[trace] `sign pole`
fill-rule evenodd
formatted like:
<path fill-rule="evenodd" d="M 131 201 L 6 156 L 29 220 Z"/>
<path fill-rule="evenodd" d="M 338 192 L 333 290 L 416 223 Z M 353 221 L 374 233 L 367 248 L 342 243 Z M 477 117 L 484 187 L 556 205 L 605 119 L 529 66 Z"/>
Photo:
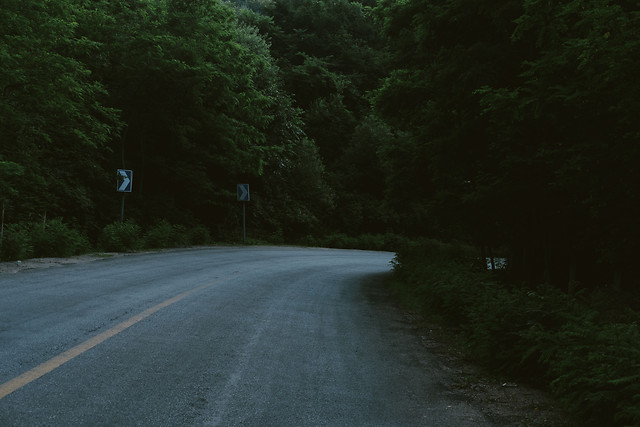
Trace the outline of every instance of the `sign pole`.
<path fill-rule="evenodd" d="M 242 218 L 243 226 L 243 244 L 246 244 L 246 204 L 250 199 L 249 184 L 237 184 L 237 200 L 242 203 L 243 209 L 243 220 Z"/>
<path fill-rule="evenodd" d="M 125 202 L 126 193 L 124 193 L 122 194 L 121 209 L 121 223 L 125 222 L 124 221 L 124 218 Z"/>
<path fill-rule="evenodd" d="M 243 210 L 243 244 L 246 244 L 246 202 L 242 202 Z"/>

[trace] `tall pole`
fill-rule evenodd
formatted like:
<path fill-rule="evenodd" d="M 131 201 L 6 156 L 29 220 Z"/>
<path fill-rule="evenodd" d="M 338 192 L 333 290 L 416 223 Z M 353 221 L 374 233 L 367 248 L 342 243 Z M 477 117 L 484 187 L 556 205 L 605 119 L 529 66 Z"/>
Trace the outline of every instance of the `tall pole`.
<path fill-rule="evenodd" d="M 121 209 L 121 223 L 125 222 L 124 221 L 124 217 L 125 201 L 125 193 L 122 194 Z"/>
<path fill-rule="evenodd" d="M 246 202 L 242 202 L 243 210 L 243 244 L 246 244 Z"/>

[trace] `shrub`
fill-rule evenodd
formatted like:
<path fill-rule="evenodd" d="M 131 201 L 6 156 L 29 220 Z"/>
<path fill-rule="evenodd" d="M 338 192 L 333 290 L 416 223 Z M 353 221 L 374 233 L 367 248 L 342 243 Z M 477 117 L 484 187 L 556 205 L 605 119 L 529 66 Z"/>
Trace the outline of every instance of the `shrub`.
<path fill-rule="evenodd" d="M 364 234 L 357 236 L 351 236 L 344 233 L 335 233 L 317 238 L 311 235 L 307 235 L 298 239 L 296 243 L 306 246 L 315 246 L 345 249 L 356 249 L 382 251 L 396 251 L 406 244 L 406 238 L 391 233 L 383 234 Z"/>
<path fill-rule="evenodd" d="M 623 324 L 619 323 L 597 324 L 593 315 L 572 320 L 557 330 L 546 330 L 539 328 L 529 333 L 532 338 L 537 339 L 541 355 L 540 359 L 548 366 L 548 376 L 551 380 L 551 389 L 560 400 L 587 425 L 640 425 L 640 334 L 638 323 Z"/>
<path fill-rule="evenodd" d="M 145 247 L 158 249 L 176 247 L 183 247 L 191 244 L 191 233 L 184 225 L 171 225 L 167 220 L 161 220 L 146 232 L 144 236 L 144 243 Z M 197 237 L 202 238 L 208 237 L 208 230 L 204 229 L 199 231 Z"/>
<path fill-rule="evenodd" d="M 191 228 L 188 232 L 188 239 L 191 245 L 205 245 L 211 243 L 211 235 L 209 229 L 203 226 L 198 226 Z"/>
<path fill-rule="evenodd" d="M 154 226 L 147 231 L 144 236 L 144 246 L 148 248 L 156 248 L 156 249 L 172 247 L 173 232 L 174 230 L 170 223 L 165 220 L 161 220 Z"/>
<path fill-rule="evenodd" d="M 358 237 L 358 248 L 368 250 L 383 250 L 385 246 L 384 241 L 384 235 L 363 234 Z"/>
<path fill-rule="evenodd" d="M 395 252 L 400 250 L 407 244 L 407 240 L 405 237 L 395 234 L 391 233 L 387 233 L 383 235 L 384 243 L 384 247 L 383 249 L 387 251 L 391 251 Z"/>
<path fill-rule="evenodd" d="M 29 231 L 22 226 L 18 225 L 8 225 L 5 226 L 3 238 L 0 247 L 0 260 L 9 261 L 18 260 L 28 258 L 33 254 L 33 248 L 31 244 Z"/>
<path fill-rule="evenodd" d="M 345 249 L 354 249 L 358 248 L 358 242 L 357 238 L 349 236 L 343 233 L 336 233 L 324 237 L 320 241 L 321 246 L 324 246 L 332 248 Z"/>
<path fill-rule="evenodd" d="M 132 221 L 128 221 L 123 223 L 117 222 L 107 225 L 102 231 L 99 242 L 100 247 L 105 251 L 118 252 L 130 252 L 140 248 L 142 243 L 140 238 L 141 228 Z"/>
<path fill-rule="evenodd" d="M 169 247 L 183 247 L 191 245 L 189 234 L 186 227 L 183 225 L 171 225 L 171 230 L 169 242 Z"/>
<path fill-rule="evenodd" d="M 428 317 L 442 320 L 463 332 L 471 357 L 502 372 L 514 374 L 540 385 L 549 386 L 560 401 L 587 425 L 640 425 L 640 315 L 629 308 L 620 310 L 619 301 L 609 298 L 609 306 L 601 301 L 597 306 L 587 305 L 591 298 L 582 294 L 570 295 L 550 286 L 543 286 L 533 289 L 496 281 L 489 272 L 474 271 L 472 265 L 473 251 L 460 245 L 427 240 L 408 244 L 397 255 L 394 269 L 397 276 L 392 283 L 401 300 L 410 303 L 412 308 L 421 310 Z M 615 306 L 623 314 L 612 318 L 611 307 L 614 302 L 619 303 Z"/>
<path fill-rule="evenodd" d="M 86 237 L 76 230 L 70 228 L 60 219 L 46 221 L 45 225 L 35 224 L 31 230 L 31 242 L 33 246 L 33 256 L 40 257 L 66 257 L 79 254 L 90 249 L 90 245 Z"/>
<path fill-rule="evenodd" d="M 317 239 L 311 235 L 307 235 L 299 239 L 297 243 L 302 246 L 314 247 L 319 246 L 319 243 Z"/>

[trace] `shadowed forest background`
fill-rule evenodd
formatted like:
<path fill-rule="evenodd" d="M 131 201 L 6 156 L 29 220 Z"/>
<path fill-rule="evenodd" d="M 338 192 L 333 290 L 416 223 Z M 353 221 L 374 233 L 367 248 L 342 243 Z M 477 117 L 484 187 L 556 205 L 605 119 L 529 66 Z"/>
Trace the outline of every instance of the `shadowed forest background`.
<path fill-rule="evenodd" d="M 241 210 L 235 199 L 236 183 L 250 183 L 252 199 L 248 211 L 251 236 L 287 243 L 340 232 L 350 236 L 387 233 L 464 240 L 485 248 L 502 248 L 515 275 L 530 281 L 550 281 L 565 285 L 574 280 L 630 286 L 640 239 L 639 92 L 638 2 L 586 1 L 395 1 L 365 2 L 301 0 L 191 1 L 164 0 L 88 1 L 4 0 L 0 13 L 0 177 L 5 225 L 60 219 L 95 242 L 104 226 L 120 219 L 120 195 L 115 190 L 116 168 L 134 170 L 133 193 L 126 199 L 126 217 L 144 228 L 161 220 L 183 226 L 205 226 L 218 240 L 236 236 Z"/>
<path fill-rule="evenodd" d="M 239 240 L 243 209 L 236 200 L 236 183 L 251 185 L 251 201 L 246 205 L 248 236 L 266 242 L 400 250 L 398 271 L 414 262 L 422 266 L 435 248 L 460 260 L 446 245 L 469 245 L 476 253 L 463 259 L 504 257 L 508 267 L 498 279 L 534 295 L 540 283 L 563 295 L 596 294 L 622 298 L 625 312 L 637 307 L 625 297 L 638 290 L 637 261 L 640 251 L 640 3 L 636 0 L 501 0 L 236 0 L 1 0 L 0 21 L 0 197 L 2 204 L 2 259 L 12 260 L 30 256 L 67 255 L 95 248 L 110 250 L 135 249 L 137 236 L 144 234 L 149 247 Z M 624 349 L 633 369 L 597 390 L 597 397 L 574 396 L 572 402 L 603 400 L 606 407 L 576 404 L 579 412 L 607 414 L 622 423 L 640 422 L 640 402 L 638 352 L 631 344 Z M 121 196 L 116 190 L 116 169 L 134 170 L 133 192 L 126 197 L 125 224 L 120 224 Z M 522 358 L 548 367 L 564 350 L 537 347 Z M 614 318 L 628 329 L 604 334 L 638 343 L 638 323 Z M 551 314 L 535 323 L 579 339 Z M 631 409 L 618 407 L 621 386 Z M 570 382 L 559 386 L 582 391 L 587 385 Z M 409 244 L 422 238 L 431 243 Z"/>

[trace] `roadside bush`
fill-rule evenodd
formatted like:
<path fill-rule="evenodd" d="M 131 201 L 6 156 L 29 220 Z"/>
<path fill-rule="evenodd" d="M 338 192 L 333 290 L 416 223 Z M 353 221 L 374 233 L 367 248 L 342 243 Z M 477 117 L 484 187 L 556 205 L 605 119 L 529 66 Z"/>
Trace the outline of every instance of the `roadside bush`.
<path fill-rule="evenodd" d="M 364 234 L 357 236 L 352 236 L 342 233 L 335 233 L 316 239 L 309 236 L 302 240 L 302 244 L 306 244 L 311 243 L 312 245 L 343 249 L 357 249 L 383 251 L 396 251 L 407 243 L 404 237 L 389 233 L 387 234 Z"/>
<path fill-rule="evenodd" d="M 476 303 L 478 296 L 482 293 L 478 287 L 484 285 L 484 278 L 471 272 L 465 266 L 469 264 L 473 254 L 467 247 L 454 243 L 445 243 L 429 239 L 418 241 L 406 242 L 403 249 L 398 252 L 394 261 L 394 269 L 400 281 L 398 291 L 408 295 L 413 302 L 414 308 L 420 310 L 423 314 L 436 315 L 443 318 L 449 323 L 455 326 L 468 323 L 470 306 Z"/>
<path fill-rule="evenodd" d="M 190 237 L 191 237 L 185 226 L 181 225 L 171 225 L 167 220 L 161 220 L 146 232 L 143 239 L 145 247 L 150 248 L 159 249 L 175 247 L 183 247 L 191 244 Z"/>
<path fill-rule="evenodd" d="M 304 246 L 311 247 L 315 247 L 319 246 L 319 244 L 318 239 L 311 235 L 307 235 L 303 237 L 298 239 L 297 244 Z"/>
<path fill-rule="evenodd" d="M 170 247 L 172 243 L 172 239 L 173 227 L 167 221 L 163 220 L 158 222 L 155 226 L 146 231 L 143 238 L 144 243 L 144 247 L 149 248 L 155 248 L 157 249 Z"/>
<path fill-rule="evenodd" d="M 464 329 L 468 337 L 468 346 L 478 360 L 487 365 L 506 373 L 535 382 L 538 385 L 544 385 L 544 377 L 547 366 L 540 359 L 540 353 L 535 341 L 527 332 L 538 326 L 553 329 L 561 327 L 570 315 L 572 304 L 570 298 L 560 292 L 549 287 L 542 287 L 537 291 L 508 287 L 496 282 L 487 282 L 477 295 L 475 303 L 468 307 L 469 319 Z"/>
<path fill-rule="evenodd" d="M 134 251 L 140 248 L 142 242 L 140 237 L 141 233 L 141 228 L 132 221 L 128 221 L 123 223 L 117 222 L 105 226 L 101 234 L 99 241 L 99 245 L 103 250 L 111 252 L 129 252 Z"/>
<path fill-rule="evenodd" d="M 611 298 L 608 305 L 599 300 L 597 305 L 589 304 L 594 298 L 584 294 L 570 295 L 552 286 L 541 286 L 535 289 L 497 281 L 490 273 L 475 270 L 472 265 L 474 250 L 464 246 L 427 240 L 408 244 L 398 254 L 395 260 L 395 277 L 391 286 L 401 301 L 433 320 L 444 322 L 462 333 L 470 357 L 500 372 L 507 373 L 551 389 L 559 400 L 585 425 L 640 425 L 640 315 L 629 308 L 621 309 L 617 321 L 612 315 L 612 305 L 620 302 Z"/>
<path fill-rule="evenodd" d="M 366 250 L 383 250 L 385 246 L 384 243 L 384 235 L 363 234 L 363 235 L 358 236 L 358 248 Z"/>
<path fill-rule="evenodd" d="M 359 246 L 356 238 L 347 235 L 343 233 L 335 233 L 323 237 L 320 241 L 320 245 L 326 247 L 341 249 L 355 249 Z"/>
<path fill-rule="evenodd" d="M 38 257 L 66 257 L 79 254 L 90 250 L 91 245 L 86 237 L 76 230 L 70 228 L 60 219 L 46 221 L 45 225 L 35 224 L 31 230 L 30 239 L 33 246 L 33 256 Z"/>
<path fill-rule="evenodd" d="M 204 245 L 208 244 L 212 242 L 211 235 L 209 229 L 203 226 L 198 226 L 191 228 L 188 232 L 188 241 L 193 245 Z"/>
<path fill-rule="evenodd" d="M 388 251 L 396 252 L 402 249 L 407 243 L 408 239 L 402 236 L 395 234 L 391 233 L 387 233 L 383 235 L 384 243 L 384 247 L 381 249 Z"/>
<path fill-rule="evenodd" d="M 557 330 L 548 330 L 537 328 L 528 332 L 528 336 L 537 341 L 541 362 L 548 366 L 548 373 L 551 389 L 563 404 L 580 417 L 582 424 L 595 426 L 606 425 L 640 425 L 640 334 L 638 322 L 629 324 L 615 323 L 597 324 L 595 313 L 591 313 L 580 318 L 572 320 Z"/>
<path fill-rule="evenodd" d="M 4 261 L 11 261 L 23 259 L 31 257 L 33 250 L 30 239 L 30 232 L 21 225 L 13 224 L 5 226 L 3 238 L 0 247 L 0 258 Z"/>
<path fill-rule="evenodd" d="M 185 247 L 191 245 L 190 237 L 189 233 L 187 229 L 184 225 L 172 225 L 171 228 L 170 238 L 170 242 L 169 247 Z"/>
<path fill-rule="evenodd" d="M 285 238 L 283 233 L 282 230 L 278 230 L 273 232 L 268 236 L 267 240 L 270 244 L 277 245 L 281 245 L 285 244 Z"/>

